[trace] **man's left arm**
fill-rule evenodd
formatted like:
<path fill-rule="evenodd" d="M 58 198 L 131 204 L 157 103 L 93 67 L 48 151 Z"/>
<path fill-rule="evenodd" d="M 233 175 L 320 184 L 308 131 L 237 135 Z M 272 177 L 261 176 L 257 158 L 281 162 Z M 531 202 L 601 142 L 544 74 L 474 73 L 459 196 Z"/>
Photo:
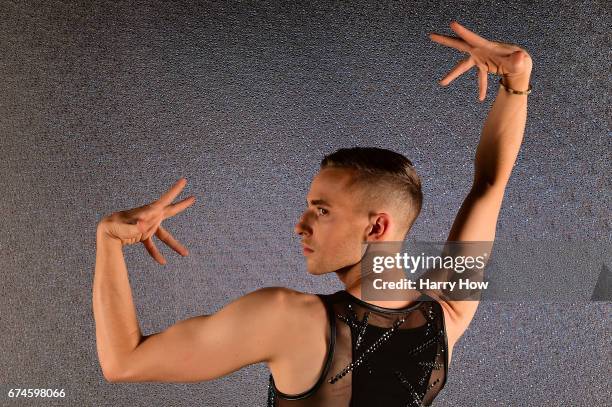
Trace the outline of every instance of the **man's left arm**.
<path fill-rule="evenodd" d="M 496 98 L 485 122 L 476 152 L 474 180 L 471 189 L 461 205 L 447 239 L 456 250 L 453 255 L 476 257 L 491 253 L 495 239 L 497 222 L 506 188 L 522 142 L 527 116 L 527 95 L 511 94 L 500 87 Z M 468 300 L 450 299 L 445 302 L 456 329 L 457 339 L 466 330 L 474 316 L 479 303 L 477 299 Z M 529 75 L 510 80 L 504 78 L 505 85 L 516 90 L 526 90 L 529 85 Z M 468 242 L 479 242 L 474 244 Z M 450 298 L 454 298 L 451 293 Z"/>
<path fill-rule="evenodd" d="M 491 186 L 502 187 L 506 185 L 509 179 L 522 143 L 527 117 L 527 95 L 518 95 L 510 93 L 499 86 L 497 96 L 485 121 L 478 146 L 476 150 L 474 178 L 473 183 L 474 187 L 482 187 Z M 520 76 L 514 77 L 503 77 L 502 80 L 506 87 L 517 90 L 527 90 L 530 83 L 530 71 Z"/>
<path fill-rule="evenodd" d="M 472 186 L 461 207 L 453 223 L 447 239 L 449 251 L 453 249 L 452 256 L 468 256 L 475 257 L 491 252 L 495 236 L 497 221 L 506 188 L 522 142 L 527 118 L 527 94 L 517 94 L 511 93 L 500 86 L 495 100 L 487 116 L 475 154 L 475 168 Z M 460 37 L 451 37 L 435 33 L 429 34 L 432 40 L 470 55 L 467 59 L 462 59 L 448 75 L 438 83 L 446 85 L 475 65 L 478 69 L 480 91 L 480 102 L 485 99 L 487 87 L 487 73 L 493 73 L 503 76 L 503 83 L 507 88 L 522 92 L 528 91 L 532 67 L 532 59 L 526 51 L 517 45 L 486 40 L 455 21 L 451 23 L 451 29 Z M 452 332 L 449 332 L 449 342 L 457 340 L 467 328 L 476 311 L 479 300 L 460 300 L 451 296 L 440 295 L 442 304 L 451 320 Z M 442 269 L 434 272 L 439 272 L 443 279 L 448 277 L 447 271 Z M 469 242 L 479 242 L 476 246 Z M 450 273 L 455 274 L 451 268 Z"/>

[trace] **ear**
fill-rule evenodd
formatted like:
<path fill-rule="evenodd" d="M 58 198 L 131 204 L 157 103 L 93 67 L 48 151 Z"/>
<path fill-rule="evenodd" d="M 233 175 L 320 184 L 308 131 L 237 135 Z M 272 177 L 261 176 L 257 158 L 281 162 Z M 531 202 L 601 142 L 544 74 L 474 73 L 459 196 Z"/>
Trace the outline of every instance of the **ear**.
<path fill-rule="evenodd" d="M 366 241 L 373 241 L 380 240 L 389 233 L 390 220 L 390 216 L 385 213 L 378 213 L 369 215 L 369 223 L 368 227 L 366 231 Z"/>

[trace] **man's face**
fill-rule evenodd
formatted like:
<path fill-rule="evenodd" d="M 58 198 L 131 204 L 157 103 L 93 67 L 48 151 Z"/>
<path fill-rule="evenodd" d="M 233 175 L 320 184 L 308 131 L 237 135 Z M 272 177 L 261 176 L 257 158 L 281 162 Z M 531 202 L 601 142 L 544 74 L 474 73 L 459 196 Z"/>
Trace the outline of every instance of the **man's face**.
<path fill-rule="evenodd" d="M 306 259 L 308 272 L 317 275 L 335 271 L 347 266 L 351 266 L 361 261 L 362 249 L 362 243 L 366 236 L 368 224 L 368 217 L 358 204 L 360 195 L 358 189 L 350 187 L 354 170 L 335 168 L 325 168 L 314 177 L 307 197 L 308 207 L 302 215 L 295 227 L 295 232 L 302 236 L 302 244 L 311 249 L 304 251 Z"/>

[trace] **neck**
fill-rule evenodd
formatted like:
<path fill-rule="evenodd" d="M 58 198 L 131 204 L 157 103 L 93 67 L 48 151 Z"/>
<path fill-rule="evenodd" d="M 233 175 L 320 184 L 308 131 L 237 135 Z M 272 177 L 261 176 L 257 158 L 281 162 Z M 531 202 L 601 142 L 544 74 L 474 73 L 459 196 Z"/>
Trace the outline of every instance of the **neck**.
<path fill-rule="evenodd" d="M 368 300 L 362 298 L 362 280 L 361 261 L 357 263 L 340 269 L 335 272 L 339 279 L 344 285 L 344 290 L 353 296 L 361 300 L 374 305 L 386 308 L 394 309 L 395 308 L 403 308 L 413 304 L 421 294 L 418 290 L 406 290 L 401 294 L 402 299 L 386 300 Z"/>
<path fill-rule="evenodd" d="M 339 279 L 345 286 L 345 290 L 356 297 L 361 298 L 361 261 L 354 264 L 340 269 L 335 271 L 335 272 Z"/>

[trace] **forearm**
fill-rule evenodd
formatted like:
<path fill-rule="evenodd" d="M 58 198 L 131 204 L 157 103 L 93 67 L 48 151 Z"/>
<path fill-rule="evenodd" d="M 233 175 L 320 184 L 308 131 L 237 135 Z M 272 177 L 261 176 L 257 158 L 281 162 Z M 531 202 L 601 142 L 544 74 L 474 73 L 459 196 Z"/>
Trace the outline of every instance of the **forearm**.
<path fill-rule="evenodd" d="M 99 225 L 96 240 L 96 261 L 93 285 L 93 310 L 95 322 L 98 357 L 105 376 L 115 374 L 125 362 L 126 357 L 138 346 L 142 337 L 137 318 L 128 277 L 128 273 L 123 254 L 121 241 L 107 237 Z"/>
<path fill-rule="evenodd" d="M 475 173 L 474 182 L 475 186 L 486 185 L 505 185 L 509 178 L 521 145 L 524 133 L 527 115 L 527 95 L 511 94 L 498 85 L 498 92 L 496 98 L 484 124 L 479 144 L 476 151 L 475 164 Z M 530 73 L 516 78 L 504 78 L 504 84 L 512 89 L 519 91 L 527 90 L 530 80 Z"/>

